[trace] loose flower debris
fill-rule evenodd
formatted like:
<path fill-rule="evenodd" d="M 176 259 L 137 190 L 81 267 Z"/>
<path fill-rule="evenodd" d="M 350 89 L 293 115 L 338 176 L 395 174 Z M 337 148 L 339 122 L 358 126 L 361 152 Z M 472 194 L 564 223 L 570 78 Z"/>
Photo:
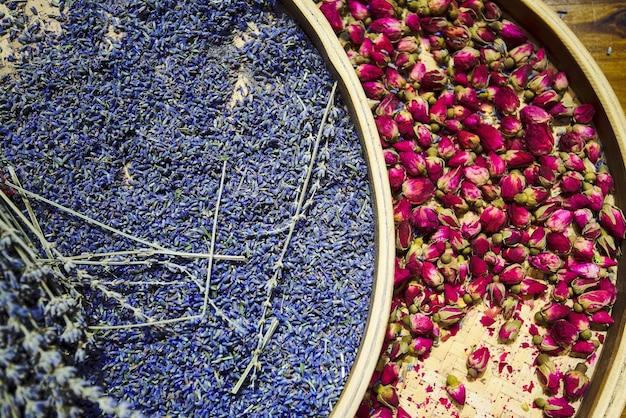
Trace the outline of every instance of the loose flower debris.
<path fill-rule="evenodd" d="M 525 30 L 503 15 L 495 2 L 471 0 L 325 0 L 316 2 L 346 51 L 371 105 L 387 165 L 395 214 L 397 251 L 394 298 L 383 352 L 358 415 L 379 417 L 478 416 L 493 415 L 571 417 L 586 391 L 607 328 L 613 321 L 609 313 L 616 297 L 615 271 L 626 226 L 622 210 L 616 206 L 612 195 L 615 185 L 602 154 L 601 141 L 593 125 L 594 106 L 578 101 L 565 73 L 552 65 L 544 48 L 534 43 Z"/>
<path fill-rule="evenodd" d="M 303 31 L 274 2 L 82 1 L 0 1 L 0 208 L 0 408 L 0 416 L 321 416 L 327 416 L 340 395 L 359 346 L 367 318 L 374 262 L 374 224 L 365 162 L 346 107 L 338 95 L 325 110 L 334 80 Z M 255 380 L 244 378 L 247 365 L 254 365 Z M 282 264 L 279 280 L 272 280 L 273 267 Z"/>

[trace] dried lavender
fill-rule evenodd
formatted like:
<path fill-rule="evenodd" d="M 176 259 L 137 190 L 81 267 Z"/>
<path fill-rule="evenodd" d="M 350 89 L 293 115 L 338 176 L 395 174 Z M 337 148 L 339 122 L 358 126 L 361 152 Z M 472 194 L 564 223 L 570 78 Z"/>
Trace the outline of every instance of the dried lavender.
<path fill-rule="evenodd" d="M 205 4 L 172 1 L 107 3 L 78 0 L 64 10 L 63 31 L 41 43 L 39 52 L 0 81 L 0 132 L 7 138 L 3 146 L 3 167 L 14 166 L 25 189 L 127 234 L 127 238 L 76 218 L 44 202 L 31 201 L 44 233 L 56 246 L 83 287 L 87 325 L 138 323 L 137 313 L 157 320 L 192 315 L 208 305 L 207 315 L 196 321 L 140 329 L 96 330 L 94 339 L 97 349 L 88 351 L 85 365 L 77 370 L 115 399 L 127 400 L 133 409 L 148 415 L 192 415 L 327 416 L 339 395 L 359 344 L 367 315 L 373 264 L 373 226 L 365 166 L 356 135 L 340 97 L 329 112 L 304 209 L 315 223 L 298 221 L 268 313 L 280 323 L 258 358 L 262 365 L 254 387 L 243 386 L 239 395 L 230 394 L 257 343 L 257 327 L 265 299 L 264 286 L 270 277 L 295 208 L 291 206 L 305 177 L 303 168 L 311 162 L 314 133 L 333 82 L 322 60 L 299 27 L 271 2 L 212 2 Z M 214 252 L 230 259 L 215 263 L 205 306 L 207 260 L 184 255 L 208 253 L 220 168 L 225 159 L 228 163 Z M 140 237 L 168 248 L 142 248 L 129 237 Z M 120 308 L 120 301 L 141 311 Z M 45 256 L 47 267 L 59 261 Z M 246 261 L 233 260 L 244 252 Z M 274 402 L 278 391 L 284 402 Z M 95 407 L 89 415 L 102 413 Z"/>

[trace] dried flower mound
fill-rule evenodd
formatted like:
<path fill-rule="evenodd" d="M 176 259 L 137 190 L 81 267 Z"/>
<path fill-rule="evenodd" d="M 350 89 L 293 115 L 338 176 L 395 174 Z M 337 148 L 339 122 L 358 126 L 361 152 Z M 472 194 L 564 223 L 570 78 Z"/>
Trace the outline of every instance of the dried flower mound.
<path fill-rule="evenodd" d="M 453 401 L 460 405 L 464 405 L 466 400 L 466 393 L 465 386 L 461 383 L 459 381 L 455 376 L 449 375 L 446 380 L 446 391 Z"/>

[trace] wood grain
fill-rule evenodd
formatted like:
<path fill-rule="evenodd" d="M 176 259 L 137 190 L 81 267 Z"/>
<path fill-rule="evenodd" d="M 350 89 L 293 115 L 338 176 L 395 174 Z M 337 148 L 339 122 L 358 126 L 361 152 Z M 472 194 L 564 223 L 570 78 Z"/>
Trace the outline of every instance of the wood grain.
<path fill-rule="evenodd" d="M 544 0 L 548 5 L 556 11 L 560 12 L 563 21 L 577 36 L 588 50 L 606 76 L 609 82 L 619 99 L 622 107 L 626 111 L 626 0 Z"/>

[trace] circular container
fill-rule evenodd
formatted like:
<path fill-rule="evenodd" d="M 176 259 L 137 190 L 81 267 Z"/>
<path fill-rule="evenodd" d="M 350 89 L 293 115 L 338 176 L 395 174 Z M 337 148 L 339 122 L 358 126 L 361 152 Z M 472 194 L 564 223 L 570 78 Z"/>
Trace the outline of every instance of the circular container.
<path fill-rule="evenodd" d="M 351 112 L 369 164 L 371 185 L 377 219 L 377 265 L 374 290 L 366 333 L 347 382 L 331 416 L 353 417 L 364 394 L 378 359 L 390 305 L 389 278 L 385 274 L 392 275 L 394 231 L 389 227 L 389 204 L 391 200 L 385 167 L 381 162 L 381 149 L 373 117 L 359 81 L 334 32 L 312 0 L 282 0 L 283 5 L 299 23 L 320 51 L 338 81 Z M 552 63 L 567 73 L 570 84 L 581 102 L 592 104 L 596 110 L 594 121 L 611 172 L 615 179 L 626 179 L 626 119 L 617 97 L 597 64 L 576 36 L 546 3 L 530 0 L 506 1 L 495 0 L 507 17 L 521 26 L 533 37 L 535 42 L 545 48 Z M 626 296 L 625 258 L 619 262 L 617 283 L 618 297 L 612 311 L 615 322 L 609 329 L 593 375 L 590 390 L 578 409 L 577 417 L 618 417 L 626 404 L 622 389 L 626 383 L 626 303 L 621 302 Z M 614 200 L 621 209 L 626 208 L 626 184 L 617 180 Z"/>

